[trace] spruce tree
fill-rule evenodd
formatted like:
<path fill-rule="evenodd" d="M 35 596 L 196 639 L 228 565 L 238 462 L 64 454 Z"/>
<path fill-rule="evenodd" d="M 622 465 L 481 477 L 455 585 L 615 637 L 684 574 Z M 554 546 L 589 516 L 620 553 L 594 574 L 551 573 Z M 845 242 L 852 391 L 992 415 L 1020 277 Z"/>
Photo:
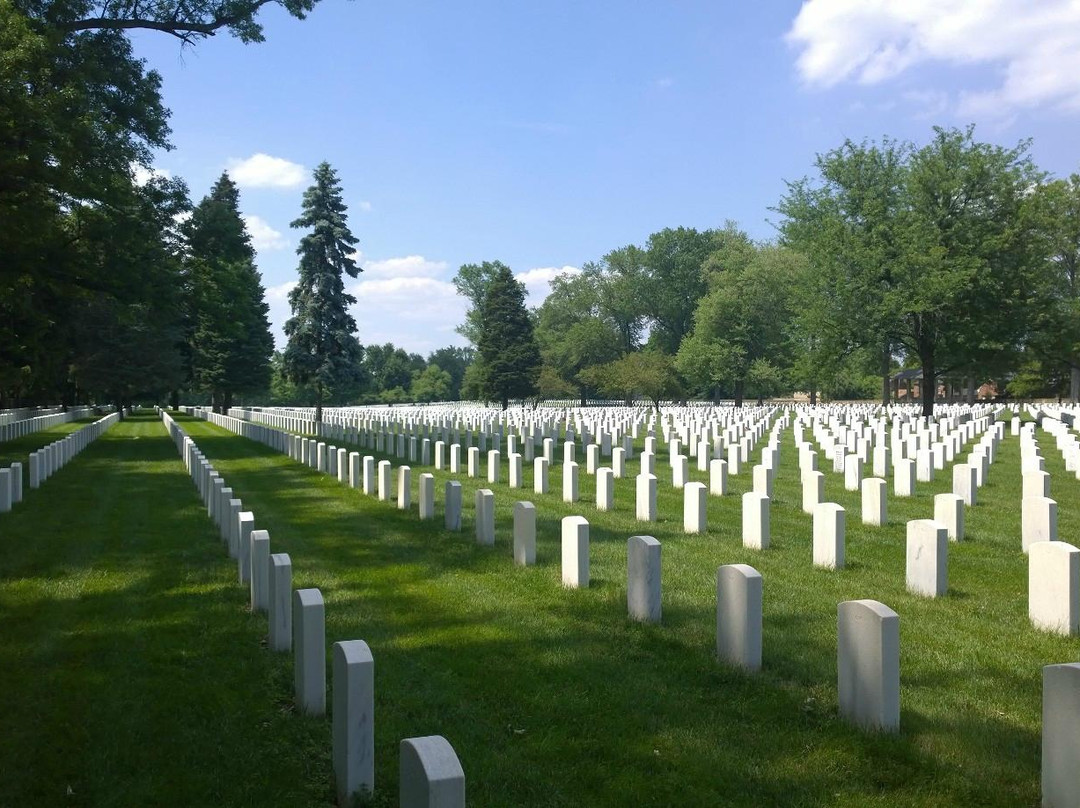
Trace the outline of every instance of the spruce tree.
<path fill-rule="evenodd" d="M 500 402 L 505 410 L 511 398 L 526 398 L 534 393 L 541 364 L 540 352 L 534 335 L 532 323 L 524 304 L 524 289 L 506 265 L 498 264 L 498 269 L 488 286 L 480 311 L 479 326 L 478 356 L 482 370 L 481 391 L 485 399 Z"/>
<path fill-rule="evenodd" d="M 188 278 L 190 286 L 190 333 L 191 377 L 194 388 L 211 394 L 215 409 L 227 412 L 236 393 L 258 393 L 268 390 L 270 382 L 270 360 L 274 346 L 261 278 L 254 262 L 255 253 L 239 210 L 238 188 L 224 172 L 207 196 L 196 207 L 184 230 L 188 241 Z"/>
<path fill-rule="evenodd" d="M 356 323 L 347 308 L 357 300 L 345 291 L 342 274 L 355 278 L 361 270 L 353 258 L 358 241 L 349 230 L 346 220 L 346 207 L 337 175 L 328 163 L 322 162 L 314 172 L 315 183 L 304 193 L 302 215 L 290 225 L 296 228 L 312 228 L 301 240 L 297 251 L 300 256 L 299 281 L 289 295 L 293 315 L 283 327 L 289 341 L 283 357 L 287 375 L 295 384 L 312 386 L 316 396 L 316 421 L 321 422 L 323 401 L 336 390 L 358 381 L 361 373 L 362 350 L 355 335 Z"/>

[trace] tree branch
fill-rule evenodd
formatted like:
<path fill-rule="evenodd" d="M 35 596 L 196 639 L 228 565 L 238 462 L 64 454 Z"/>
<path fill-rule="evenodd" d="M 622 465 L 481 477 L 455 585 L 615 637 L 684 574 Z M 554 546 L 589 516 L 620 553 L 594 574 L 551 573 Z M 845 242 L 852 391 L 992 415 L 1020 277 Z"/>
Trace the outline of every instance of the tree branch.
<path fill-rule="evenodd" d="M 261 7 L 279 0 L 252 0 L 249 6 L 241 13 L 225 16 L 215 16 L 207 22 L 180 21 L 176 18 L 183 3 L 179 3 L 171 19 L 163 20 L 136 17 L 130 18 L 98 17 L 81 19 L 57 25 L 59 29 L 70 32 L 89 30 L 120 30 L 143 29 L 162 31 L 188 41 L 194 36 L 212 36 L 221 28 L 230 26 L 254 16 Z"/>

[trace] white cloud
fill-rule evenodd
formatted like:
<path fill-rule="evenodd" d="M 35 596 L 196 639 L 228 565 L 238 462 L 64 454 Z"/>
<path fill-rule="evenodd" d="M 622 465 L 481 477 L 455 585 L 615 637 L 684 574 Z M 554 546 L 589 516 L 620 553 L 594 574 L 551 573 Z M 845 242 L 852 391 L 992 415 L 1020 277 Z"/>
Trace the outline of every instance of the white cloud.
<path fill-rule="evenodd" d="M 140 187 L 144 186 L 153 178 L 171 179 L 172 174 L 166 170 L 154 168 L 149 168 L 133 162 L 131 166 L 134 184 Z"/>
<path fill-rule="evenodd" d="M 291 188 L 299 186 L 304 182 L 307 172 L 304 166 L 287 160 L 262 153 L 257 153 L 246 159 L 233 158 L 229 160 L 229 172 L 233 180 L 241 186 L 257 188 Z"/>
<path fill-rule="evenodd" d="M 425 277 L 436 277 L 442 275 L 449 268 L 446 261 L 431 261 L 420 255 L 412 255 L 381 260 L 371 260 L 363 263 L 363 255 L 358 253 L 356 259 L 363 268 L 365 277 L 375 276 L 384 277 L 402 277 L 406 276 Z"/>
<path fill-rule="evenodd" d="M 654 89 L 662 90 L 670 88 L 675 85 L 675 79 L 668 77 L 661 77 L 650 82 L 650 87 Z"/>
<path fill-rule="evenodd" d="M 850 79 L 869 86 L 894 78 L 910 68 L 934 63 L 957 66 L 988 65 L 998 70 L 1003 79 L 997 88 L 964 91 L 957 100 L 960 114 L 992 113 L 999 116 L 1013 109 L 1046 105 L 1080 111 L 1080 4 L 1074 0 L 840 0 L 806 0 L 785 38 L 801 49 L 796 63 L 801 77 L 810 85 L 829 87 Z"/>
<path fill-rule="evenodd" d="M 370 201 L 362 200 L 357 204 L 357 208 L 362 212 L 367 213 L 372 211 L 373 209 L 372 203 Z"/>
<path fill-rule="evenodd" d="M 260 252 L 284 249 L 288 246 L 288 241 L 283 237 L 282 233 L 276 230 L 259 216 L 251 214 L 242 215 L 246 228 L 251 238 L 252 244 L 256 251 Z"/>
<path fill-rule="evenodd" d="M 285 322 L 291 317 L 291 307 L 288 300 L 289 293 L 296 285 L 296 281 L 289 281 L 273 286 L 267 287 L 265 293 L 266 301 L 269 307 L 268 317 L 278 350 L 283 350 L 286 344 L 283 330 Z"/>
<path fill-rule="evenodd" d="M 530 306 L 539 306 L 550 292 L 550 281 L 561 274 L 575 274 L 581 271 L 578 267 L 566 265 L 561 267 L 545 267 L 535 268 L 516 274 L 515 278 L 525 285 L 527 298 L 526 303 Z"/>
<path fill-rule="evenodd" d="M 466 341 L 453 330 L 464 320 L 467 302 L 458 295 L 452 283 L 430 277 L 403 276 L 365 279 L 353 284 L 349 290 L 358 300 L 351 311 L 357 322 L 360 341 L 365 344 L 392 342 L 408 351 L 425 354 L 450 344 L 463 345 Z"/>

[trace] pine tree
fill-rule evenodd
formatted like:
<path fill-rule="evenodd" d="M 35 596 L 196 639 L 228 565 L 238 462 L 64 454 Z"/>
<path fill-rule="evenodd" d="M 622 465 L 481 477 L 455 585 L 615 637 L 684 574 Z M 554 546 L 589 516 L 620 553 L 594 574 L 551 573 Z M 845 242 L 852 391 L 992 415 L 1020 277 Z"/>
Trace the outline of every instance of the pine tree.
<path fill-rule="evenodd" d="M 312 386 L 316 395 L 316 422 L 321 421 L 323 400 L 337 389 L 358 381 L 361 373 L 362 350 L 355 335 L 356 323 L 347 308 L 357 300 L 345 291 L 342 274 L 355 278 L 361 270 L 352 257 L 358 240 L 351 234 L 346 221 L 346 207 L 337 175 L 328 163 L 322 162 L 314 172 L 315 183 L 304 194 L 302 215 L 290 225 L 296 228 L 312 228 L 311 232 L 304 236 L 297 251 L 300 256 L 299 282 L 288 295 L 293 315 L 283 327 L 289 341 L 284 356 L 286 372 L 293 383 Z"/>
<path fill-rule="evenodd" d="M 486 400 L 500 401 L 505 410 L 510 398 L 526 398 L 534 393 L 541 364 L 540 352 L 533 332 L 533 326 L 524 304 L 524 289 L 505 265 L 499 264 L 498 270 L 490 282 L 480 310 L 478 353 L 482 370 L 481 391 Z"/>
<path fill-rule="evenodd" d="M 236 393 L 256 393 L 268 390 L 270 381 L 270 360 L 274 346 L 261 278 L 254 262 L 255 253 L 239 210 L 239 189 L 224 172 L 209 193 L 196 207 L 184 230 L 188 240 L 188 275 L 190 284 L 191 376 L 195 388 L 211 394 L 216 410 L 227 411 Z"/>

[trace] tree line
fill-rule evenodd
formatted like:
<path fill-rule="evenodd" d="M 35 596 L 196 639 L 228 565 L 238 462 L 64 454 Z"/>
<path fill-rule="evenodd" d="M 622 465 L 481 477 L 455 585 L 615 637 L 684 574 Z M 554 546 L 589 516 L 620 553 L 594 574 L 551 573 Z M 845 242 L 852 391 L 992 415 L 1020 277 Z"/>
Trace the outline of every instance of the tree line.
<path fill-rule="evenodd" d="M 816 158 L 816 175 L 792 182 L 775 207 L 777 237 L 756 242 L 731 221 L 716 229 L 670 228 L 653 233 L 643 246 L 624 246 L 553 280 L 548 298 L 531 313 L 532 330 L 522 338 L 538 349 L 538 362 L 527 351 L 528 379 L 514 389 L 516 398 L 648 398 L 657 405 L 664 398 L 760 399 L 802 393 L 834 399 L 890 397 L 890 378 L 903 367 L 921 370 L 922 412 L 930 414 L 941 378 L 967 379 L 969 396 L 977 383 L 992 382 L 999 395 L 1080 397 L 1080 174 L 1057 180 L 1034 165 L 1027 140 L 1011 148 L 977 141 L 972 129 L 936 129 L 923 147 L 893 140 L 849 142 Z M 478 362 L 485 362 L 485 294 L 501 263 L 462 266 L 455 283 L 472 304 L 461 332 L 479 347 Z"/>
<path fill-rule="evenodd" d="M 0 0 L 0 407 L 16 403 L 195 398 L 223 409 L 239 401 L 307 404 L 477 399 L 499 402 L 551 398 L 743 399 L 806 393 L 813 398 L 887 398 L 890 376 L 903 367 L 921 369 L 924 409 L 931 407 L 937 380 L 946 377 L 992 382 L 1002 395 L 1080 397 L 1080 175 L 1054 179 L 1034 164 L 1029 141 L 1008 147 L 976 141 L 973 129 L 936 129 L 923 146 L 891 140 L 848 142 L 817 157 L 812 175 L 790 183 L 773 210 L 776 237 L 755 241 L 731 221 L 715 229 L 665 228 L 555 279 L 544 303 L 530 311 L 510 268 L 497 261 L 463 265 L 454 283 L 471 305 L 460 330 L 471 348 L 446 347 L 423 358 L 389 344 L 361 346 L 343 278 L 360 273 L 338 178 L 325 162 L 317 168 L 293 226 L 303 230 L 286 347 L 274 354 L 262 284 L 234 182 L 224 173 L 206 197 L 193 205 L 182 179 L 145 175 L 155 150 L 170 148 L 160 77 L 134 56 L 125 32 L 137 27 L 163 31 L 190 45 L 224 30 L 246 42 L 263 38 L 255 15 L 267 1 L 111 3 L 98 9 L 83 0 Z M 300 19 L 315 5 L 311 0 L 287 0 L 280 4 Z"/>

